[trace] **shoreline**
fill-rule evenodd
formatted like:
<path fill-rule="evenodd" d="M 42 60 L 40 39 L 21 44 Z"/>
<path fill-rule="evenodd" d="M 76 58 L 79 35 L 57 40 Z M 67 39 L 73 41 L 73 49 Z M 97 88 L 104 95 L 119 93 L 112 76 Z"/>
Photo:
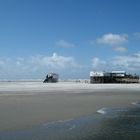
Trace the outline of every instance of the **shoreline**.
<path fill-rule="evenodd" d="M 104 107 L 126 107 L 131 106 L 132 102 L 140 101 L 140 84 L 95 84 L 73 83 L 69 83 L 43 84 L 40 82 L 36 83 L 30 82 L 16 83 L 6 83 L 0 84 L 0 131 L 8 131 L 21 130 L 31 128 L 42 124 L 60 120 L 66 120 L 80 117 L 90 115 L 96 113 L 100 109 Z"/>

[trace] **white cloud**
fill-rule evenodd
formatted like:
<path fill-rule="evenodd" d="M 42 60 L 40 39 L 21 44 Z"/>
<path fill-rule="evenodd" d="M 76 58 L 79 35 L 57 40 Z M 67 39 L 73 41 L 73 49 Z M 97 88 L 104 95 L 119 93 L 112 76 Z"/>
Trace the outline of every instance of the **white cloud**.
<path fill-rule="evenodd" d="M 131 71 L 139 71 L 140 67 L 140 52 L 134 54 L 133 55 L 127 56 L 118 56 L 114 58 L 112 64 L 116 66 L 122 68 L 120 67 L 124 68 L 123 67 L 128 70 Z"/>
<path fill-rule="evenodd" d="M 117 52 L 122 52 L 120 53 L 125 52 L 127 51 L 127 48 L 126 47 L 122 47 L 122 45 L 124 45 L 127 41 L 128 43 L 128 35 L 124 34 L 116 34 L 108 33 L 110 34 L 106 34 L 101 37 L 97 39 L 96 40 L 97 43 L 102 45 L 106 45 L 112 47 L 113 50 Z"/>
<path fill-rule="evenodd" d="M 20 58 L 22 57 L 16 59 L 16 65 L 20 65 L 19 66 L 23 64 L 24 62 L 24 58 Z"/>
<path fill-rule="evenodd" d="M 111 57 L 109 61 L 102 60 L 99 58 L 93 58 L 92 61 L 92 65 L 94 69 L 99 70 L 110 70 L 108 71 L 115 70 L 124 70 L 126 71 L 140 74 L 139 69 L 140 71 L 140 52 L 136 53 L 132 55 L 126 56 L 127 55 L 121 56 L 117 56 L 112 58 Z"/>
<path fill-rule="evenodd" d="M 75 45 L 64 40 L 60 40 L 56 42 L 56 45 L 60 47 L 67 48 L 75 47 Z"/>
<path fill-rule="evenodd" d="M 126 49 L 128 48 L 124 47 L 118 46 L 120 47 L 116 46 L 118 47 L 113 47 L 114 50 L 118 52 L 126 52 L 128 50 Z"/>
<path fill-rule="evenodd" d="M 134 36 L 136 39 L 140 39 L 140 32 L 136 32 L 135 34 L 134 32 Z"/>
<path fill-rule="evenodd" d="M 104 68 L 106 64 L 106 62 L 105 61 L 100 59 L 96 57 L 92 59 L 92 65 L 93 69 L 97 70 L 101 70 L 104 69 Z"/>
<path fill-rule="evenodd" d="M 55 53 L 54 52 L 52 56 L 35 56 L 31 57 L 31 62 L 29 62 L 35 65 L 44 66 L 50 67 L 48 68 L 53 68 L 60 69 L 70 67 L 76 67 L 80 66 L 78 65 L 73 57 L 67 57 L 58 55 Z"/>
<path fill-rule="evenodd" d="M 74 57 L 72 57 L 62 56 L 55 53 L 53 53 L 52 56 L 42 56 L 44 55 L 31 56 L 26 58 L 6 59 L 0 59 L 0 79 L 5 78 L 9 79 L 30 78 L 39 78 L 42 77 L 40 76 L 49 72 L 59 72 L 62 74 L 67 72 L 70 77 L 69 73 L 74 73 L 77 69 L 81 69 L 81 66 L 75 61 Z"/>
<path fill-rule="evenodd" d="M 2 60 L 0 60 L 0 67 L 2 64 L 3 66 L 5 62 Z"/>
<path fill-rule="evenodd" d="M 97 39 L 97 43 L 102 44 L 114 46 L 115 45 L 120 45 L 126 43 L 128 40 L 128 36 L 126 34 L 120 35 L 121 34 L 116 34 L 108 33 L 110 34 L 106 34 L 102 36 L 102 37 Z"/>

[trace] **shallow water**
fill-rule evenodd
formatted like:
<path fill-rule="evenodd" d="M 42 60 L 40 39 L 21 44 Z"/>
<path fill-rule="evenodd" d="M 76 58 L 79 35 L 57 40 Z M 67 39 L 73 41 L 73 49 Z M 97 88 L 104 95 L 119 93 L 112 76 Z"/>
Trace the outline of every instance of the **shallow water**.
<path fill-rule="evenodd" d="M 133 140 L 140 140 L 140 102 L 137 101 L 132 103 L 132 107 L 128 108 L 103 108 L 97 111 L 97 114 L 92 115 L 71 120 L 53 122 L 44 124 L 36 128 L 24 131 L 6 132 L 1 132 L 0 135 L 0 140 Z"/>

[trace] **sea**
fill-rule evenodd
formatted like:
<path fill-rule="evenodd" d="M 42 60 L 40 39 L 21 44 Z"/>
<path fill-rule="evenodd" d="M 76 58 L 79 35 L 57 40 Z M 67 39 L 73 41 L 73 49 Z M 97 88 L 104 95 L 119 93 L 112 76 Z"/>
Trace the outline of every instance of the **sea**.
<path fill-rule="evenodd" d="M 66 120 L 65 121 L 61 120 L 54 122 L 46 123 L 39 126 L 38 127 L 26 130 L 22 130 L 9 132 L 0 132 L 0 140 L 140 140 L 140 101 L 137 101 L 132 103 L 132 105 L 128 108 L 111 108 L 105 107 L 98 110 L 96 114 L 93 114 L 79 118 L 74 119 Z"/>

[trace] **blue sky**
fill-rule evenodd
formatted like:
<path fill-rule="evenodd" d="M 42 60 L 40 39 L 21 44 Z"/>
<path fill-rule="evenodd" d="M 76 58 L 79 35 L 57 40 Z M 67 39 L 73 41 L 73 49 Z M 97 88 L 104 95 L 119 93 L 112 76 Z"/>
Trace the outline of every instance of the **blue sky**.
<path fill-rule="evenodd" d="M 140 1 L 138 0 L 23 0 L 1 0 L 0 3 L 0 79 L 36 79 L 44 78 L 45 75 L 50 72 L 58 72 L 61 79 L 72 78 L 89 78 L 89 72 L 92 70 L 124 70 L 130 73 L 135 73 L 140 74 L 139 70 L 140 68 L 140 28 Z"/>

